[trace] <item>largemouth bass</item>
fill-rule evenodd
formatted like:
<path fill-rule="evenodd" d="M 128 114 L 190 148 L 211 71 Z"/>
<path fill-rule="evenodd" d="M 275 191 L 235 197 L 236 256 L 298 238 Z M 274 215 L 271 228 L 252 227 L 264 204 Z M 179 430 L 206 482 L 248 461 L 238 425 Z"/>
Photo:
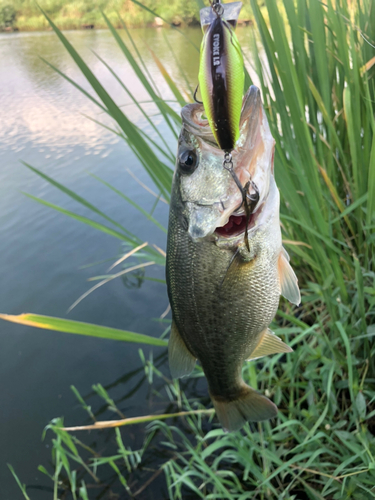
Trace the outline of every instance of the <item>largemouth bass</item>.
<path fill-rule="evenodd" d="M 171 373 L 174 378 L 186 376 L 193 370 L 196 360 L 200 361 L 208 382 L 209 392 L 219 420 L 224 428 L 231 431 L 241 428 L 246 421 L 262 421 L 276 416 L 277 408 L 271 401 L 245 384 L 241 375 L 243 361 L 277 353 L 293 351 L 268 329 L 278 307 L 280 293 L 294 304 L 300 304 L 300 295 L 296 277 L 290 265 L 288 256 L 282 245 L 279 217 L 279 194 L 273 174 L 274 143 L 262 105 L 259 89 L 251 86 L 243 101 L 240 126 L 240 137 L 236 148 L 232 153 L 234 171 L 243 186 L 250 180 L 257 186 L 259 198 L 248 223 L 249 252 L 244 242 L 246 219 L 242 204 L 242 196 L 230 173 L 222 167 L 222 154 L 206 120 L 202 120 L 203 107 L 198 104 L 186 105 L 182 111 L 183 125 L 179 139 L 177 160 L 173 181 L 169 220 L 166 269 L 169 300 L 172 308 L 172 325 L 169 343 L 169 361 Z"/>
<path fill-rule="evenodd" d="M 209 26 L 204 26 L 204 36 L 201 44 L 199 73 L 198 77 L 200 90 L 206 115 L 213 134 L 219 147 L 225 151 L 232 151 L 239 136 L 239 126 L 244 85 L 244 63 L 241 48 L 234 31 L 234 26 L 223 17 L 224 9 L 220 3 L 214 3 L 212 8 L 214 13 L 216 8 L 222 10 L 222 15 L 217 14 Z"/>

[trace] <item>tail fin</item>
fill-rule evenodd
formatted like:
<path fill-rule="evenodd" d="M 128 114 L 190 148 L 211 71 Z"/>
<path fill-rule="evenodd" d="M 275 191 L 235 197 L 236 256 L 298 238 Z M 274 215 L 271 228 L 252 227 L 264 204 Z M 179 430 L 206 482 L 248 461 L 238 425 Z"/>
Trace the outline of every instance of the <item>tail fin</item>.
<path fill-rule="evenodd" d="M 244 386 L 243 390 L 238 398 L 233 400 L 226 399 L 222 397 L 211 397 L 218 418 L 224 429 L 230 432 L 238 430 L 248 421 L 258 422 L 276 417 L 277 413 L 277 406 L 264 396 L 247 386 Z"/>

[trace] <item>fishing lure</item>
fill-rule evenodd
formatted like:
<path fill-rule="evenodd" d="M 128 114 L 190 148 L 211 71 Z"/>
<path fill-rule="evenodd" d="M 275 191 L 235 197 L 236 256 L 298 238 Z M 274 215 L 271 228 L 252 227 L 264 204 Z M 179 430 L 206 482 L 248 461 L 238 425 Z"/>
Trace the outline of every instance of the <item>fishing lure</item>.
<path fill-rule="evenodd" d="M 242 4 L 238 2 L 222 5 L 219 0 L 211 0 L 211 7 L 205 8 L 200 11 L 202 28 L 204 35 L 201 46 L 200 59 L 200 66 L 198 80 L 204 108 L 211 130 L 218 145 L 224 152 L 223 166 L 231 175 L 242 195 L 242 205 L 244 208 L 247 222 L 244 234 L 244 241 L 249 252 L 248 225 L 251 214 L 254 210 L 259 200 L 259 192 L 256 185 L 250 180 L 243 187 L 234 170 L 231 152 L 235 147 L 240 134 L 239 126 L 241 113 L 244 84 L 244 64 L 241 48 L 234 31 Z M 250 185 L 254 190 L 254 194 L 250 194 Z"/>
<path fill-rule="evenodd" d="M 237 19 L 227 20 L 224 15 L 224 8 L 231 4 L 222 5 L 218 0 L 214 0 L 211 5 L 212 15 L 210 24 L 202 24 L 204 36 L 201 46 L 199 75 L 198 76 L 199 86 L 206 115 L 214 136 L 220 149 L 229 152 L 233 150 L 240 133 L 239 129 L 244 83 L 243 57 L 240 45 L 234 31 Z M 240 4 L 238 12 L 242 5 L 239 1 L 236 5 Z"/>

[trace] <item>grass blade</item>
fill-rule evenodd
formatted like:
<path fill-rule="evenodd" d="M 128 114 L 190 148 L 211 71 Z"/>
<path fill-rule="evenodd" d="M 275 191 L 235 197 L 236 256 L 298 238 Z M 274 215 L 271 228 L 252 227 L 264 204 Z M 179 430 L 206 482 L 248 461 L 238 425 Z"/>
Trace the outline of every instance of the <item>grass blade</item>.
<path fill-rule="evenodd" d="M 49 207 L 57 211 L 74 219 L 84 223 L 92 227 L 105 233 L 120 239 L 126 241 L 134 246 L 136 246 L 143 242 L 138 239 L 129 237 L 125 234 L 110 228 L 104 225 L 93 220 L 75 213 L 67 210 L 61 207 L 34 196 L 27 193 L 22 193 L 27 197 L 41 204 Z"/>
<path fill-rule="evenodd" d="M 118 124 L 143 160 L 149 174 L 153 181 L 162 192 L 167 198 L 171 187 L 171 177 L 168 179 L 165 175 L 164 168 L 152 150 L 132 123 L 121 110 L 100 83 L 74 48 L 45 12 L 41 9 L 43 14 L 58 37 L 77 65 L 100 99 L 112 117 Z"/>
<path fill-rule="evenodd" d="M 7 464 L 8 467 L 16 481 L 18 485 L 21 490 L 23 495 L 26 500 L 30 500 L 30 497 L 27 495 L 26 490 L 26 486 L 22 484 L 15 472 L 13 468 L 10 464 Z"/>
<path fill-rule="evenodd" d="M 126 92 L 133 102 L 137 107 L 142 114 L 162 141 L 170 154 L 169 159 L 173 162 L 174 159 L 172 151 L 170 149 L 168 144 L 158 128 L 155 125 L 149 116 L 144 110 L 140 104 L 124 83 L 115 72 L 98 54 L 94 52 L 95 55 L 115 78 Z M 145 133 L 139 129 L 138 130 L 141 134 Z M 151 102 L 156 102 L 154 101 L 148 101 Z"/>
<path fill-rule="evenodd" d="M 170 23 L 163 17 L 159 14 L 152 10 L 148 7 L 140 2 L 136 0 L 130 0 L 134 3 L 143 9 L 147 11 L 156 17 L 159 17 L 167 24 L 173 29 L 180 33 L 197 51 L 199 51 L 199 47 L 198 47 L 191 41 L 189 37 L 188 37 L 180 30 L 177 27 Z"/>
<path fill-rule="evenodd" d="M 167 346 L 167 341 L 146 335 L 118 329 L 97 325 L 76 321 L 53 317 L 28 313 L 18 315 L 14 315 L 0 314 L 0 319 L 11 322 L 43 329 L 100 338 L 135 343 L 139 343 L 157 346 Z"/>
<path fill-rule="evenodd" d="M 155 92 L 135 59 L 122 39 L 103 12 L 103 16 L 114 38 L 139 79 L 146 90 L 159 109 L 165 120 L 176 137 L 178 136 L 172 124 L 169 119 L 169 114 L 174 119 L 175 123 L 180 124 L 181 122 L 179 115 L 163 100 L 160 100 L 159 96 Z"/>
<path fill-rule="evenodd" d="M 158 228 L 166 234 L 167 233 L 167 229 L 161 224 L 145 210 L 139 205 L 128 197 L 123 193 L 116 188 L 99 177 L 93 174 L 91 176 L 106 186 L 117 194 L 125 200 L 140 212 L 149 220 L 155 224 Z"/>
<path fill-rule="evenodd" d="M 182 107 L 185 106 L 186 102 L 176 85 L 172 79 L 164 66 L 160 60 L 156 55 L 153 50 L 149 47 L 148 48 L 154 60 L 157 65 L 159 70 L 163 76 L 169 87 L 172 92 L 179 103 Z"/>
<path fill-rule="evenodd" d="M 149 415 L 138 417 L 127 418 L 119 420 L 105 421 L 98 421 L 91 425 L 81 426 L 67 427 L 63 427 L 62 430 L 70 432 L 85 430 L 91 430 L 109 428 L 116 428 L 122 426 L 150 422 L 157 420 L 161 420 L 171 418 L 183 417 L 191 415 L 196 415 L 200 414 L 207 415 L 211 415 L 214 413 L 214 409 L 210 409 L 206 410 L 199 410 L 187 411 L 175 413 L 163 414 Z"/>
<path fill-rule="evenodd" d="M 25 166 L 31 170 L 49 183 L 70 197 L 90 210 L 103 218 L 108 222 L 109 222 L 120 229 L 126 234 L 132 238 L 134 237 L 126 228 L 105 214 L 85 199 L 64 186 L 34 167 L 33 167 L 25 162 L 22 162 Z"/>
<path fill-rule="evenodd" d="M 154 260 L 149 262 L 146 262 L 138 265 L 132 266 L 126 269 L 108 277 L 98 283 L 91 288 L 86 292 L 79 297 L 68 309 L 68 313 L 72 311 L 81 301 L 94 291 L 103 285 L 117 278 L 135 270 L 150 266 L 155 264 Z"/>

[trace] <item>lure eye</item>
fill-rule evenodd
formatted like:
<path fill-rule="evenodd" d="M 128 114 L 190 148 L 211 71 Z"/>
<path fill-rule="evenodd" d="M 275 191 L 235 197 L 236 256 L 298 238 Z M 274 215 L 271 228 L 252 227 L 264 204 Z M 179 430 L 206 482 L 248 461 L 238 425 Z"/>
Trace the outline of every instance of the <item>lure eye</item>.
<path fill-rule="evenodd" d="M 189 175 L 193 173 L 197 167 L 198 165 L 198 158 L 196 152 L 193 150 L 187 149 L 180 153 L 179 158 L 179 166 L 182 173 L 185 174 Z"/>

